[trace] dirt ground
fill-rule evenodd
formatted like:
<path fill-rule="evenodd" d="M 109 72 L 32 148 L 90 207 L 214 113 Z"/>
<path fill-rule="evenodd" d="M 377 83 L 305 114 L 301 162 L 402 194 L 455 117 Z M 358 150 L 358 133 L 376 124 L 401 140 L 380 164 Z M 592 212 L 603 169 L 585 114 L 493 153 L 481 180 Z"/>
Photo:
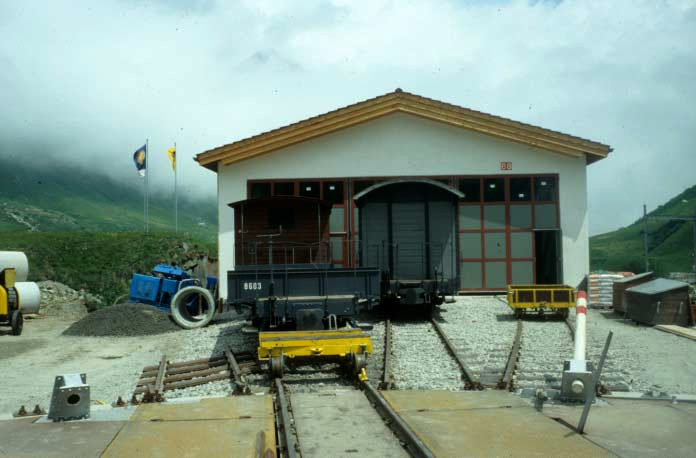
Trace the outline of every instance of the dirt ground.
<path fill-rule="evenodd" d="M 119 392 L 126 400 L 133 390 L 143 367 L 148 365 L 157 364 L 163 353 L 172 354 L 185 345 L 184 332 L 177 332 L 159 335 L 134 337 L 68 337 L 60 334 L 74 321 L 49 317 L 41 317 L 25 321 L 24 330 L 21 336 L 12 336 L 3 329 L 0 335 L 0 384 L 2 391 L 0 398 L 0 416 L 17 411 L 22 403 L 32 409 L 36 403 L 48 409 L 55 376 L 68 373 L 86 373 L 91 389 L 91 399 L 109 403 L 114 402 L 113 395 Z"/>

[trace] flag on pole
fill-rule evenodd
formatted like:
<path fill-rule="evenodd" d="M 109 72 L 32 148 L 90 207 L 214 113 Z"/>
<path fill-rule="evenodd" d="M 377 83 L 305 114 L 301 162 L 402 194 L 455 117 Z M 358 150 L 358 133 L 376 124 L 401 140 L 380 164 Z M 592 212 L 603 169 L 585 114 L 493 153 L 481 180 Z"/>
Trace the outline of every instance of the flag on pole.
<path fill-rule="evenodd" d="M 133 160 L 135 164 L 138 173 L 141 177 L 145 177 L 146 163 L 147 147 L 148 146 L 144 145 L 138 149 L 133 155 Z"/>
<path fill-rule="evenodd" d="M 172 168 L 175 172 L 176 170 L 176 148 L 175 146 L 167 150 L 167 154 L 171 162 Z"/>

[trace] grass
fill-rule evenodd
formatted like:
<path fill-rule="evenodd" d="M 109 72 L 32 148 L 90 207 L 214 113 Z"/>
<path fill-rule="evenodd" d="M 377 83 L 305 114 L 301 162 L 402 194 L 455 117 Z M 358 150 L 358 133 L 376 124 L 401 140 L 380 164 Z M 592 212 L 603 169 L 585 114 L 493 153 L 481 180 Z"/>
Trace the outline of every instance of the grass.
<path fill-rule="evenodd" d="M 663 275 L 670 272 L 689 272 L 693 270 L 693 254 L 694 246 L 692 222 L 648 218 L 647 230 L 648 238 L 648 253 L 649 269 Z M 645 271 L 643 232 L 644 228 L 642 218 L 630 225 L 612 232 L 590 237 L 590 248 L 591 270 L 627 271 L 640 272 Z M 693 186 L 648 214 L 648 216 L 672 216 L 693 217 L 696 213 L 696 186 Z"/>
<path fill-rule="evenodd" d="M 137 177 L 135 172 L 117 181 L 96 173 L 84 171 L 63 165 L 43 166 L 30 166 L 21 161 L 17 162 L 2 156 L 0 150 L 0 231 L 32 230 L 37 231 L 139 231 L 144 228 L 143 213 L 142 179 Z M 217 235 L 216 209 L 215 198 L 192 200 L 185 193 L 180 193 L 179 206 L 179 230 L 197 239 L 214 242 Z M 149 230 L 160 231 L 171 231 L 174 227 L 174 204 L 172 195 L 153 194 L 149 201 Z"/>
<path fill-rule="evenodd" d="M 22 251 L 26 253 L 29 260 L 29 281 L 54 280 L 65 284 L 76 290 L 82 289 L 102 297 L 102 303 L 97 305 L 108 305 L 121 296 L 128 293 L 130 278 L 134 272 L 147 273 L 159 262 L 180 262 L 192 253 L 201 253 L 216 257 L 216 246 L 212 243 L 192 237 L 174 234 L 170 232 L 99 232 L 81 231 L 40 233 L 23 231 L 0 232 L 3 250 Z"/>

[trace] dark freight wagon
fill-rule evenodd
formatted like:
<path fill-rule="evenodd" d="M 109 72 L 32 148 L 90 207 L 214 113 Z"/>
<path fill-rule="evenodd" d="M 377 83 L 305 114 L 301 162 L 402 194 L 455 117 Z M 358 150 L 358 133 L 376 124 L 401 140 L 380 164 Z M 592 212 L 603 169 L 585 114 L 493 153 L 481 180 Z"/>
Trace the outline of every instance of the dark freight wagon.
<path fill-rule="evenodd" d="M 647 282 L 654 280 L 655 275 L 652 271 L 643 273 L 622 279 L 617 280 L 613 282 L 613 293 L 612 298 L 614 311 L 621 313 L 626 313 L 626 300 L 625 291 L 629 289 Z"/>
<path fill-rule="evenodd" d="M 648 325 L 671 324 L 689 327 L 692 323 L 689 295 L 689 287 L 687 283 L 661 278 L 652 281 L 636 286 L 625 291 L 627 308 L 626 316 L 634 321 Z"/>
<path fill-rule="evenodd" d="M 456 220 L 458 200 L 461 196 L 460 192 L 432 180 L 393 180 L 377 184 L 354 196 L 359 210 L 359 265 L 377 267 L 383 272 L 383 297 L 403 305 L 434 304 L 441 304 L 445 295 L 454 293 L 460 288 L 456 252 Z"/>

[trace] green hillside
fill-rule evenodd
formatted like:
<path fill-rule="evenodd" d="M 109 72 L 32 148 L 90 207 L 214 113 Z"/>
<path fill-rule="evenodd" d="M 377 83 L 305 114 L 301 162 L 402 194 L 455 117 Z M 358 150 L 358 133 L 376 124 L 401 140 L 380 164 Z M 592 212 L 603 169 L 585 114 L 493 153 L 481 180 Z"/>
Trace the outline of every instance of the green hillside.
<path fill-rule="evenodd" d="M 0 160 L 0 231 L 28 230 L 41 232 L 82 230 L 95 231 L 143 231 L 143 202 L 141 181 L 117 182 L 100 174 L 88 172 L 66 166 L 28 166 L 19 164 L 4 155 Z M 181 233 L 206 241 L 214 241 L 217 233 L 216 220 L 215 198 L 203 202 L 190 200 L 180 196 L 179 209 L 179 227 Z M 150 199 L 150 229 L 154 231 L 173 231 L 173 197 L 165 198 L 154 194 Z"/>
<path fill-rule="evenodd" d="M 18 231 L 14 232 L 0 232 L 0 244 L 3 250 L 22 251 L 27 254 L 30 270 L 29 281 L 53 280 L 66 284 L 76 290 L 84 289 L 103 298 L 102 304 L 94 305 L 110 305 L 119 297 L 128 293 L 130 278 L 134 272 L 145 273 L 150 272 L 153 266 L 162 262 L 175 262 L 180 263 L 199 254 L 216 255 L 216 249 L 213 244 L 201 243 L 190 237 L 178 236 L 170 233 L 116 232 L 91 232 L 83 231 L 61 232 L 42 232 Z"/>
<path fill-rule="evenodd" d="M 651 269 L 663 274 L 670 272 L 690 272 L 693 268 L 693 227 L 690 221 L 648 220 L 648 256 Z M 642 272 L 644 268 L 643 247 L 643 222 L 641 218 L 629 226 L 612 232 L 590 237 L 590 257 L 592 270 L 605 270 Z M 648 214 L 650 216 L 682 216 L 691 217 L 696 214 L 696 186 L 693 186 Z"/>

